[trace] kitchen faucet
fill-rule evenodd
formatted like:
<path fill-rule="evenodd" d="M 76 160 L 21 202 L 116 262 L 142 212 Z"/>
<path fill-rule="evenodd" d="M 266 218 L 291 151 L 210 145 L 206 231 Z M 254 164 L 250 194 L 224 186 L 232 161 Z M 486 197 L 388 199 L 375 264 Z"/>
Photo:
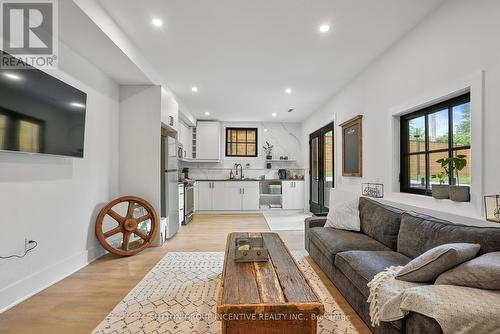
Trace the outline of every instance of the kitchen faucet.
<path fill-rule="evenodd" d="M 238 166 L 240 169 L 240 176 L 239 178 L 240 180 L 243 179 L 243 169 L 241 164 L 237 163 L 234 165 L 235 169 L 235 178 L 237 178 L 238 174 Z"/>

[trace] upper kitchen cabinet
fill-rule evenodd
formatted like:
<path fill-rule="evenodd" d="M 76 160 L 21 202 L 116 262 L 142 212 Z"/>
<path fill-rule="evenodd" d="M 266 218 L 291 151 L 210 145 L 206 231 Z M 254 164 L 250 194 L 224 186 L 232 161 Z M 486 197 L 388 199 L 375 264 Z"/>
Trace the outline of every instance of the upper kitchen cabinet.
<path fill-rule="evenodd" d="M 198 121 L 196 128 L 196 147 L 195 160 L 207 161 L 207 162 L 211 161 L 215 162 L 220 160 L 220 155 L 221 145 L 220 141 L 221 135 L 221 127 L 220 122 L 214 121 Z"/>
<path fill-rule="evenodd" d="M 194 157 L 192 155 L 193 136 L 192 132 L 192 128 L 188 126 L 181 121 L 179 122 L 178 133 L 178 137 L 177 139 L 179 143 L 182 148 L 183 152 L 182 160 L 190 160 Z"/>
<path fill-rule="evenodd" d="M 164 126 L 166 126 L 172 130 L 177 131 L 179 124 L 179 105 L 174 96 L 173 93 L 162 87 L 161 94 L 161 121 Z"/>

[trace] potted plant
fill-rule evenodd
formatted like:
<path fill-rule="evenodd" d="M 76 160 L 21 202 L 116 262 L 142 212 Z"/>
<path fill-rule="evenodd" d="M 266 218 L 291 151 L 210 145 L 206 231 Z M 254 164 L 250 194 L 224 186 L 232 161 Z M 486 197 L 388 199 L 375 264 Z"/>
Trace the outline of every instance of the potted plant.
<path fill-rule="evenodd" d="M 451 200 L 458 202 L 468 202 L 470 199 L 470 190 L 469 186 L 460 186 L 459 172 L 463 170 L 467 165 L 466 155 L 458 155 L 455 157 L 448 158 L 439 160 L 436 162 L 440 163 L 443 168 L 447 173 L 450 176 L 451 184 L 449 188 L 449 195 Z"/>
<path fill-rule="evenodd" d="M 266 145 L 264 146 L 263 147 L 264 150 L 266 155 L 266 159 L 268 160 L 272 160 L 272 151 L 274 146 L 272 145 L 270 145 L 270 143 L 266 141 Z"/>
<path fill-rule="evenodd" d="M 449 198 L 449 185 L 445 184 L 447 175 L 447 173 L 443 171 L 439 173 L 432 175 L 433 180 L 434 179 L 438 179 L 439 183 L 440 184 L 433 184 L 432 187 L 432 196 L 437 199 L 445 199 Z M 446 167 L 441 166 L 444 168 Z"/>

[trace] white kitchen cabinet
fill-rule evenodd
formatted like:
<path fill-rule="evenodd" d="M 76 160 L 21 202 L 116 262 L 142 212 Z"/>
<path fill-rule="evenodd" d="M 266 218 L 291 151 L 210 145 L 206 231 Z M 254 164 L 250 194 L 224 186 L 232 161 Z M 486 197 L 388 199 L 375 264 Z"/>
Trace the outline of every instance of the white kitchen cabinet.
<path fill-rule="evenodd" d="M 209 181 L 199 181 L 198 184 L 198 210 L 203 211 L 222 211 L 227 210 L 226 207 L 225 182 Z"/>
<path fill-rule="evenodd" d="M 244 211 L 259 210 L 259 182 L 243 181 L 224 181 L 225 193 L 225 201 L 224 210 L 233 211 Z"/>
<path fill-rule="evenodd" d="M 304 185 L 304 181 L 298 181 L 288 180 L 286 181 L 282 181 L 282 208 L 289 210 L 304 210 L 304 198 L 305 194 Z"/>
<path fill-rule="evenodd" d="M 169 91 L 162 87 L 161 90 L 161 122 L 169 128 L 176 131 L 178 130 L 179 109 L 179 105 L 174 96 L 172 92 Z"/>
<path fill-rule="evenodd" d="M 259 210 L 259 182 L 250 182 L 241 182 L 244 184 L 243 187 L 242 202 L 241 209 L 245 211 Z"/>
<path fill-rule="evenodd" d="M 198 121 L 196 129 L 196 160 L 203 160 L 216 161 L 220 160 L 220 150 L 221 126 L 219 122 L 215 121 Z"/>
<path fill-rule="evenodd" d="M 198 181 L 198 201 L 197 208 L 201 211 L 243 211 L 259 210 L 259 182 L 243 181 Z"/>
<path fill-rule="evenodd" d="M 221 181 L 217 182 L 212 182 L 212 204 L 213 202 L 212 210 L 217 211 L 221 211 L 228 210 L 226 207 L 226 201 L 227 197 L 225 193 L 225 183 L 227 182 Z"/>
<path fill-rule="evenodd" d="M 183 149 L 183 157 L 180 159 L 185 159 L 187 160 L 192 159 L 192 129 L 186 125 L 182 122 L 179 122 L 178 137 L 178 141 L 181 145 Z"/>
<path fill-rule="evenodd" d="M 212 184 L 214 182 L 199 181 L 201 182 L 197 182 L 198 187 L 197 206 L 197 210 L 204 211 L 208 211 L 212 210 L 213 206 L 212 201 L 213 197 Z"/>
<path fill-rule="evenodd" d="M 225 210 L 236 211 L 241 210 L 242 204 L 242 182 L 237 182 L 229 181 L 224 183 L 225 193 L 225 200 L 224 198 L 225 206 L 224 204 Z"/>

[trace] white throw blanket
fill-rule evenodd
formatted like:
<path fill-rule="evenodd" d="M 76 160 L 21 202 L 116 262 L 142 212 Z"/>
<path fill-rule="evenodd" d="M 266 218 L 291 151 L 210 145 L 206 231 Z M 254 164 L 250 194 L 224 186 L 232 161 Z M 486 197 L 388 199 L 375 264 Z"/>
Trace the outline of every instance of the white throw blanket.
<path fill-rule="evenodd" d="M 407 282 L 395 279 L 395 277 L 402 267 L 391 267 L 376 275 L 368 284 L 371 292 L 368 301 L 370 305 L 370 315 L 373 326 L 379 325 L 381 321 L 389 322 L 404 318 L 410 312 L 416 312 L 434 319 L 438 322 L 445 334 L 476 334 L 481 333 L 500 334 L 500 292 L 487 290 L 447 285 L 430 285 Z"/>

